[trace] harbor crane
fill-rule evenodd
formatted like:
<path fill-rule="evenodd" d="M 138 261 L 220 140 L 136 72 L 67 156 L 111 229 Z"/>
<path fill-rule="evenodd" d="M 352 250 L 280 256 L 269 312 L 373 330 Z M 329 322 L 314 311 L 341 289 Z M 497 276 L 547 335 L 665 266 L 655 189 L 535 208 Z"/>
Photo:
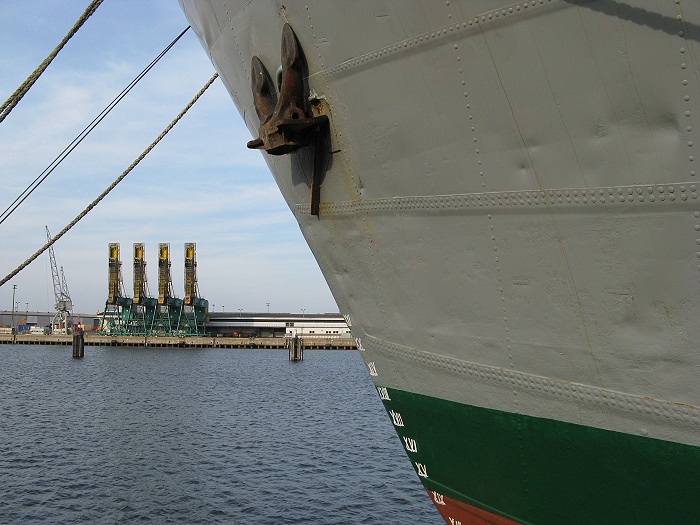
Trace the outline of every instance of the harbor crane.
<path fill-rule="evenodd" d="M 125 312 L 129 310 L 132 304 L 132 299 L 125 296 L 121 269 L 122 263 L 120 257 L 120 247 L 119 243 L 109 243 L 108 250 L 108 296 L 102 316 L 101 327 L 101 332 L 119 335 L 123 335 L 128 320 L 125 319 Z"/>
<path fill-rule="evenodd" d="M 109 243 L 109 266 L 108 297 L 102 317 L 101 333 L 118 335 L 157 336 L 176 336 L 181 337 L 205 335 L 208 318 L 208 301 L 199 295 L 196 270 L 196 243 L 185 243 L 185 300 L 175 296 L 172 282 L 170 252 L 170 243 L 158 243 L 158 297 L 150 297 L 146 272 L 145 243 L 134 243 L 133 270 L 133 297 L 125 297 L 121 271 L 120 248 L 118 243 Z"/>
<path fill-rule="evenodd" d="M 205 327 L 208 320 L 208 301 L 200 296 L 198 286 L 197 278 L 196 243 L 185 243 L 184 250 L 185 258 L 184 263 L 185 275 L 184 284 L 185 294 L 184 305 L 181 315 L 181 322 L 179 323 L 178 330 L 185 335 L 192 335 L 199 336 L 205 334 Z"/>
<path fill-rule="evenodd" d="M 128 316 L 127 334 L 132 335 L 148 335 L 152 329 L 153 323 L 156 313 L 157 300 L 150 296 L 147 278 L 145 254 L 145 243 L 134 243 L 133 248 L 133 297 L 131 307 Z"/>
<path fill-rule="evenodd" d="M 63 267 L 58 267 L 54 253 L 53 246 L 49 246 L 49 256 L 54 290 L 56 314 L 54 316 L 51 327 L 52 333 L 67 334 L 72 334 L 72 303 L 64 273 Z M 47 240 L 51 241 L 51 235 L 47 225 L 46 228 Z"/>
<path fill-rule="evenodd" d="M 169 243 L 159 243 L 158 254 L 158 295 L 156 313 L 153 325 L 153 333 L 156 335 L 177 335 L 179 323 L 182 311 L 183 300 L 176 297 L 174 293 L 171 275 L 170 246 Z"/>

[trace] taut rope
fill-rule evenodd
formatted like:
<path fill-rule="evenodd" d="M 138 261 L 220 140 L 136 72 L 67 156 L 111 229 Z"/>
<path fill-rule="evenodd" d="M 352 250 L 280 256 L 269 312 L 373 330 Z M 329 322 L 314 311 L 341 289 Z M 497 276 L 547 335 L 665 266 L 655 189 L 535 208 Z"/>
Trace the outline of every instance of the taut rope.
<path fill-rule="evenodd" d="M 0 287 L 6 283 L 37 258 L 66 233 L 86 215 L 129 174 L 140 162 L 165 136 L 194 104 L 219 76 L 216 72 L 196 95 L 163 131 L 115 181 L 94 200 L 77 216 L 65 227 L 23 263 L 0 281 Z"/>
<path fill-rule="evenodd" d="M 49 65 L 69 40 L 80 28 L 85 22 L 97 9 L 103 0 L 93 0 L 81 16 L 68 33 L 59 44 L 49 55 L 30 75 L 8 99 L 0 107 L 0 122 L 4 121 L 11 111 L 19 102 Z"/>
<path fill-rule="evenodd" d="M 35 178 L 29 186 L 23 190 L 20 194 L 0 215 L 0 224 L 4 223 L 9 216 L 35 191 L 62 162 L 116 106 L 161 59 L 177 42 L 190 28 L 189 26 L 183 31 L 123 90 L 98 116 L 94 118 L 90 124 L 61 152 L 41 174 Z"/>

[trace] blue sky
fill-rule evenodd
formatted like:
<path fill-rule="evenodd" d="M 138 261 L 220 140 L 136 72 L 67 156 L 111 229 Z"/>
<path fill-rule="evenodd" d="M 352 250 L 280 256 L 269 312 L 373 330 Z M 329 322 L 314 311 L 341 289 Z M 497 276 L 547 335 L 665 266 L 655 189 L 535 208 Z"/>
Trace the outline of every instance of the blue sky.
<path fill-rule="evenodd" d="M 251 137 L 219 79 L 184 118 L 127 178 L 96 208 L 54 245 L 59 265 L 63 266 L 76 312 L 89 313 L 103 308 L 107 292 L 107 247 L 109 242 L 120 242 L 123 276 L 127 295 L 132 295 L 132 243 L 145 242 L 151 295 L 157 295 L 157 243 L 170 242 L 174 293 L 183 296 L 183 243 L 197 242 L 199 292 L 219 311 L 266 311 L 293 312 L 332 312 L 338 309 L 288 207 L 284 202 L 259 152 L 244 147 Z M 0 126 L 0 212 L 4 209 L 80 132 L 188 24 L 176 0 L 105 0 L 49 67 L 36 84 Z M 0 278 L 5 276 L 46 242 L 45 225 L 56 234 L 102 191 L 144 150 L 215 72 L 191 29 L 181 40 L 98 127 L 0 228 Z M 1 0 L 0 7 L 0 95 L 3 102 L 57 45 L 88 5 L 88 0 Z M 53 310 L 53 292 L 49 262 L 46 253 L 0 289 L 0 309 L 12 308 L 12 284 L 17 284 L 15 301 L 24 309 L 46 311 Z"/>

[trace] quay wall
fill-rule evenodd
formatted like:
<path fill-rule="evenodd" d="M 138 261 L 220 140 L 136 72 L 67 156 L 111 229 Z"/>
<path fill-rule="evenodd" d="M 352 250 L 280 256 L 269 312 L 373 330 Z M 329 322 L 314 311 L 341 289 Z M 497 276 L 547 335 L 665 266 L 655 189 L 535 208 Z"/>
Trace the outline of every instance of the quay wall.
<path fill-rule="evenodd" d="M 218 337 L 211 337 L 125 336 L 99 335 L 95 333 L 85 332 L 85 346 L 118 346 L 141 347 L 217 348 L 232 349 L 273 349 L 286 350 L 285 342 L 286 338 L 279 337 L 269 338 L 256 337 L 250 338 Z M 355 340 L 347 337 L 314 337 L 304 336 L 304 349 L 311 350 L 315 349 L 334 350 L 356 350 Z M 31 334 L 17 334 L 15 344 L 38 345 L 72 345 L 72 336 L 60 334 L 51 335 Z M 13 336 L 10 334 L 0 334 L 0 344 L 13 344 Z"/>

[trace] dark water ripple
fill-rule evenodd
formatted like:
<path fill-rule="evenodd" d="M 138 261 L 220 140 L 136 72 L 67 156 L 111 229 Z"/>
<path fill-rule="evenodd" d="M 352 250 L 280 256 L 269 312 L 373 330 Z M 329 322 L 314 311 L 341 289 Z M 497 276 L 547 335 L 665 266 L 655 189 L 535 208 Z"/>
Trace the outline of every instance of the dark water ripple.
<path fill-rule="evenodd" d="M 146 523 L 161 524 L 395 524 L 438 525 L 443 523 L 418 481 L 385 414 L 357 352 L 307 351 L 303 363 L 288 363 L 285 352 L 170 349 L 87 348 L 84 360 L 72 360 L 69 348 L 2 345 L 0 349 L 0 524 Z"/>

